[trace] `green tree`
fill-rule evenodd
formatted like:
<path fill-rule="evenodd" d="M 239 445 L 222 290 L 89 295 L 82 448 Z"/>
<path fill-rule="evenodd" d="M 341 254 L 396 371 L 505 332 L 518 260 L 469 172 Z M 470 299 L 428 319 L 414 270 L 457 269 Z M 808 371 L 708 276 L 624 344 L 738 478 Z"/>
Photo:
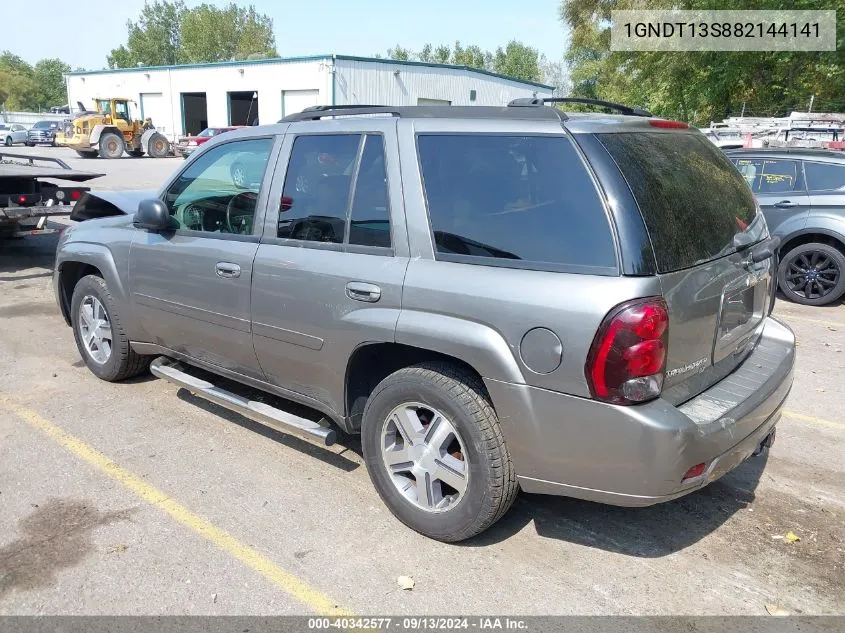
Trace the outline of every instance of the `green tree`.
<path fill-rule="evenodd" d="M 539 63 L 539 51 L 512 39 L 504 49 L 498 48 L 493 59 L 494 71 L 508 76 L 531 81 L 538 81 L 542 78 Z"/>
<path fill-rule="evenodd" d="M 128 34 L 127 44 L 113 50 L 107 59 L 110 68 L 115 68 L 139 65 L 148 66 L 176 64 L 180 62 L 180 51 L 181 45 L 180 28 L 181 20 L 187 9 L 181 0 L 170 2 L 166 0 L 157 0 L 151 3 L 146 1 L 137 22 L 129 20 L 127 24 Z"/>
<path fill-rule="evenodd" d="M 257 13 L 253 6 L 240 7 L 233 3 L 221 8 L 206 4 L 185 11 L 181 19 L 180 38 L 180 61 L 191 63 L 253 58 L 275 57 L 276 53 L 272 19 L 268 16 Z"/>
<path fill-rule="evenodd" d="M 277 55 L 272 20 L 269 16 L 257 12 L 253 5 L 240 6 L 232 2 L 222 8 L 206 3 L 188 9 L 183 0 L 146 2 L 137 20 L 127 22 L 128 36 L 126 44 L 113 49 L 107 59 L 110 68 L 130 67 L 138 65 L 149 66 L 273 57 Z"/>
<path fill-rule="evenodd" d="M 478 45 L 463 46 L 458 40 L 452 49 L 447 45 L 433 46 L 427 43 L 417 55 L 399 45 L 387 51 L 387 58 L 399 60 L 415 59 L 423 62 L 461 65 L 496 72 L 524 80 L 538 81 L 544 76 L 540 66 L 541 59 L 538 50 L 512 40 L 504 49 L 500 47 L 495 53 L 483 50 Z"/>
<path fill-rule="evenodd" d="M 610 51 L 610 12 L 615 9 L 659 9 L 668 8 L 691 9 L 845 9 L 845 0 L 740 0 L 715 2 L 704 0 L 681 0 L 674 2 L 655 0 L 564 0 L 560 6 L 560 18 L 570 29 L 570 41 L 566 56 L 570 69 L 573 94 L 643 106 L 660 115 L 683 119 L 699 125 L 740 112 L 743 103 L 747 103 L 746 114 L 765 116 L 783 115 L 794 109 L 805 109 L 810 96 L 815 94 L 817 109 L 845 110 L 845 24 L 837 24 L 837 52 L 651 52 L 631 53 Z"/>
<path fill-rule="evenodd" d="M 394 48 L 388 49 L 387 54 L 387 58 L 400 61 L 407 61 L 411 59 L 412 55 L 411 51 L 402 47 L 397 44 Z"/>
<path fill-rule="evenodd" d="M 40 107 L 46 108 L 67 103 L 67 92 L 63 74 L 71 71 L 70 66 L 57 58 L 39 60 L 34 67 L 33 77 L 38 89 L 38 100 Z"/>
<path fill-rule="evenodd" d="M 487 58 L 484 51 L 478 45 L 472 45 L 465 48 L 461 46 L 460 42 L 456 40 L 452 53 L 451 63 L 458 65 L 464 65 L 472 68 L 487 69 Z"/>
<path fill-rule="evenodd" d="M 0 56 L 0 90 L 5 98 L 3 100 L 4 107 L 8 110 L 37 110 L 39 105 L 38 89 L 34 76 L 33 68 L 21 58 L 8 51 L 4 51 Z"/>

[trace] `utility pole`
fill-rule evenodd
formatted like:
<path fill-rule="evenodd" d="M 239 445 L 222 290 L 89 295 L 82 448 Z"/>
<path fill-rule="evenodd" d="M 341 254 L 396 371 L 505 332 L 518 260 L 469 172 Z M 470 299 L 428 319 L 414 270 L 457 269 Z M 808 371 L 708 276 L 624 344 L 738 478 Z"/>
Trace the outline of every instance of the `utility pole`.
<path fill-rule="evenodd" d="M 815 94 L 811 95 L 809 103 L 808 113 L 811 113 L 814 101 L 814 100 Z"/>

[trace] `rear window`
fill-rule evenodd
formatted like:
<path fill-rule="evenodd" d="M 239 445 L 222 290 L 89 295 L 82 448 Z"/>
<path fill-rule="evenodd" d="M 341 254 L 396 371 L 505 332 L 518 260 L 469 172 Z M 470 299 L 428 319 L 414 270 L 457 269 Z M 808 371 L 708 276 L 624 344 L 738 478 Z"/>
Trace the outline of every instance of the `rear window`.
<path fill-rule="evenodd" d="M 765 222 L 757 218 L 756 203 L 746 181 L 724 154 L 703 136 L 681 133 L 638 132 L 630 133 L 597 134 L 598 138 L 614 159 L 629 185 L 638 204 L 651 239 L 659 273 L 691 267 L 736 252 L 734 236 L 743 232 L 750 233 L 741 242 L 752 243 L 764 238 Z"/>
<path fill-rule="evenodd" d="M 569 139 L 563 136 L 419 135 L 418 148 L 430 220 L 438 259 L 468 263 L 548 270 L 613 274 L 617 272 L 614 240 L 605 211 L 591 177 Z"/>

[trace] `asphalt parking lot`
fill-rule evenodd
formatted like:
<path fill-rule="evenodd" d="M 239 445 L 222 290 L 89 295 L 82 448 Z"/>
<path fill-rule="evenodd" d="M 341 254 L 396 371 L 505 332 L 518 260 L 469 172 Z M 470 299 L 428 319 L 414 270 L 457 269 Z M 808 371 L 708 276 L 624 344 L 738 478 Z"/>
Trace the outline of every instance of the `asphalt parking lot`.
<path fill-rule="evenodd" d="M 799 343 L 796 380 L 773 448 L 701 491 L 671 503 L 644 509 L 621 509 L 568 499 L 522 495 L 503 521 L 475 540 L 457 546 L 437 543 L 412 532 L 392 517 L 370 484 L 354 438 L 326 449 L 274 432 L 207 403 L 150 376 L 115 385 L 99 381 L 83 365 L 50 289 L 55 235 L 0 243 L 0 614 L 304 614 L 339 611 L 361 614 L 766 614 L 770 604 L 796 614 L 845 614 L 845 303 L 818 309 L 779 301 L 775 313 L 795 330 Z M 81 160 L 68 150 L 15 148 L 15 152 L 62 156 L 72 167 L 108 173 L 92 187 L 152 189 L 181 164 L 181 159 Z M 399 589 L 398 576 L 413 577 L 413 590 Z"/>

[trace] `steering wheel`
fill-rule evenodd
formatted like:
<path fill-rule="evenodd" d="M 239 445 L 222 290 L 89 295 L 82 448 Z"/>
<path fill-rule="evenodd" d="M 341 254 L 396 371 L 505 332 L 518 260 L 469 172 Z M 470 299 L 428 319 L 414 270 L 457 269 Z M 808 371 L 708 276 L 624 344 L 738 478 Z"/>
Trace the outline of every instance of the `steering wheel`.
<path fill-rule="evenodd" d="M 226 217 L 225 219 L 226 227 L 229 233 L 246 234 L 252 233 L 252 226 L 258 194 L 251 191 L 246 191 L 235 194 L 231 197 L 226 207 Z M 239 205 L 235 202 L 242 198 L 248 203 L 245 205 Z M 246 206 L 249 210 L 243 210 Z"/>

